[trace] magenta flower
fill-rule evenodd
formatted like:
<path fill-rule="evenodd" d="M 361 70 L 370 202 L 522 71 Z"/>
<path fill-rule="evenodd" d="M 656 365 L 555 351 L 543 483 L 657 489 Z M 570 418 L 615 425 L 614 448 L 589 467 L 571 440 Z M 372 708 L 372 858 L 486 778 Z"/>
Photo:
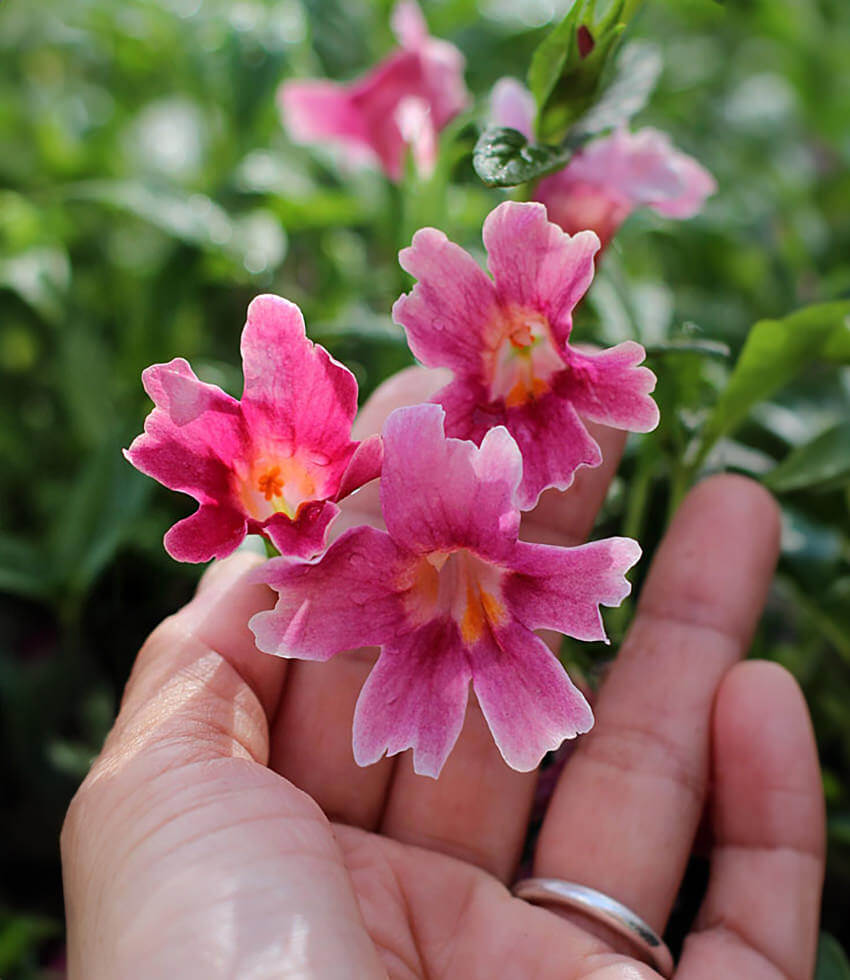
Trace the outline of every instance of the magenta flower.
<path fill-rule="evenodd" d="M 444 413 L 437 405 L 420 405 L 395 411 L 385 424 L 381 501 L 387 532 L 363 525 L 345 532 L 315 564 L 275 558 L 261 570 L 262 578 L 280 594 L 275 609 L 255 615 L 250 622 L 259 650 L 285 657 L 325 661 L 341 650 L 367 645 L 381 645 L 381 653 L 359 696 L 354 716 L 353 755 L 361 766 L 412 747 L 414 767 L 418 773 L 437 777 L 462 728 L 470 681 L 499 750 L 510 767 L 523 771 L 534 769 L 545 752 L 592 726 L 592 711 L 559 662 L 533 630 L 548 627 L 583 640 L 605 640 L 599 605 L 618 605 L 631 589 L 624 576 L 641 552 L 634 540 L 613 538 L 570 549 L 518 541 L 519 514 L 514 495 L 521 478 L 522 460 L 515 442 L 503 427 L 490 430 L 479 446 L 444 436 Z"/>
<path fill-rule="evenodd" d="M 241 402 L 214 385 L 201 382 L 183 358 L 149 367 L 143 374 L 144 387 L 156 406 L 145 421 L 145 430 L 124 454 L 135 467 L 166 486 L 193 496 L 200 505 L 196 513 L 174 525 L 165 535 L 165 549 L 178 561 L 201 562 L 231 554 L 249 532 L 266 535 L 282 553 L 310 557 L 323 549 L 327 528 L 339 510 L 333 502 L 379 474 L 382 447 L 377 437 L 358 444 L 349 438 L 357 404 L 357 384 L 352 374 L 324 350 L 307 339 L 299 307 L 280 297 L 265 294 L 251 302 L 241 342 L 245 383 Z"/>
<path fill-rule="evenodd" d="M 568 488 L 579 465 L 596 466 L 602 461 L 599 446 L 589 433 L 582 417 L 630 431 L 650 431 L 658 422 L 658 410 L 650 395 L 656 380 L 650 369 L 636 366 L 645 358 L 642 346 L 630 341 L 597 353 L 583 352 L 569 345 L 573 309 L 589 287 L 599 240 L 591 230 L 570 236 L 548 220 L 542 204 L 503 202 L 485 219 L 483 234 L 492 281 L 465 250 L 431 227 L 416 232 L 411 246 L 400 253 L 401 266 L 419 281 L 411 292 L 399 298 L 393 309 L 394 319 L 405 328 L 412 353 L 426 366 L 452 368 L 455 378 L 432 398 L 445 408 L 447 434 L 479 443 L 493 426 L 504 425 L 519 445 L 523 458 L 523 477 L 517 497 L 521 509 L 530 509 L 546 487 Z"/>
<path fill-rule="evenodd" d="M 623 129 L 592 142 L 574 156 L 565 168 L 540 180 L 533 198 L 545 204 L 550 218 L 570 234 L 586 229 L 595 230 L 604 248 L 630 213 L 640 207 L 648 207 L 665 216 L 680 219 L 690 218 L 700 211 L 706 198 L 716 191 L 716 182 L 710 173 L 691 157 L 675 149 L 667 136 L 658 130 L 645 128 L 633 133 Z M 491 119 L 495 125 L 515 128 L 533 141 L 535 104 L 530 92 L 516 79 L 502 78 L 494 87 L 491 97 Z"/>
<path fill-rule="evenodd" d="M 286 82 L 281 86 L 279 97 L 285 125 L 292 139 L 298 142 L 311 144 L 329 141 L 344 148 L 348 159 L 355 163 L 376 162 L 395 182 L 402 178 L 406 154 L 410 150 L 419 173 L 425 177 L 433 170 L 437 155 L 437 134 L 468 104 L 469 98 L 463 77 L 464 59 L 460 51 L 450 43 L 429 36 L 426 23 L 415 0 L 400 0 L 393 13 L 392 24 L 401 47 L 385 59 L 364 77 L 348 85 L 319 80 Z"/>

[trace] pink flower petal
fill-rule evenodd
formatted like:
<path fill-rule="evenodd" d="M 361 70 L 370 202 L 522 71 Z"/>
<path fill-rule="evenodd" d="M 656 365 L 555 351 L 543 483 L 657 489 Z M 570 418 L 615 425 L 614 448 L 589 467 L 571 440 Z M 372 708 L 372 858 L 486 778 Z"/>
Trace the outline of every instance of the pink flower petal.
<path fill-rule="evenodd" d="M 268 536 L 281 554 L 306 559 L 312 558 L 324 550 L 329 526 L 339 514 L 339 509 L 336 504 L 329 501 L 312 501 L 299 508 L 296 519 L 292 520 L 283 513 L 275 514 L 262 525 L 262 529 Z"/>
<path fill-rule="evenodd" d="M 210 503 L 201 504 L 195 513 L 172 526 L 164 537 L 164 546 L 169 555 L 177 561 L 198 563 L 228 557 L 239 545 L 246 535 L 246 520 L 244 514 L 235 509 Z"/>
<path fill-rule="evenodd" d="M 380 435 L 376 434 L 360 442 L 350 459 L 341 479 L 335 499 L 339 500 L 351 494 L 365 484 L 380 476 L 383 457 L 383 442 Z"/>
<path fill-rule="evenodd" d="M 504 202 L 488 215 L 483 227 L 483 240 L 488 252 L 488 266 L 495 280 L 499 300 L 504 304 L 511 304 L 545 313 L 557 343 L 566 344 L 572 325 L 572 311 L 591 284 L 594 272 L 593 259 L 600 246 L 599 239 L 591 230 L 570 236 L 548 219 L 545 207 L 537 203 Z"/>
<path fill-rule="evenodd" d="M 438 776 L 462 729 L 468 695 L 470 667 L 455 624 L 449 620 L 436 620 L 411 633 L 396 639 L 385 647 L 362 689 L 355 708 L 353 745 L 355 761 L 362 766 L 374 763 L 386 753 L 389 757 L 412 747 L 414 771 L 421 775 Z"/>
<path fill-rule="evenodd" d="M 546 752 L 556 749 L 562 741 L 589 730 L 593 723 L 592 711 L 583 696 L 572 683 L 561 665 L 542 640 L 519 624 L 511 624 L 470 650 L 473 676 L 473 687 L 486 720 L 501 754 L 509 766 L 523 772 L 535 769 Z"/>
<path fill-rule="evenodd" d="M 677 153 L 675 164 L 682 186 L 680 195 L 666 199 L 656 199 L 651 205 L 655 211 L 665 216 L 677 219 L 686 219 L 694 216 L 701 210 L 707 198 L 717 191 L 717 183 L 713 176 L 694 159 L 684 154 Z"/>
<path fill-rule="evenodd" d="M 445 438 L 443 425 L 444 413 L 439 406 L 430 404 L 398 409 L 387 419 L 383 433 L 385 452 L 381 484 L 381 504 L 388 531 L 397 543 L 417 554 L 446 551 L 464 546 L 495 560 L 512 550 L 519 524 L 519 513 L 513 501 L 522 471 L 522 460 L 517 446 L 504 428 L 490 429 L 478 449 L 472 442 Z"/>
<path fill-rule="evenodd" d="M 505 597 L 514 615 L 530 629 L 553 629 L 583 641 L 606 641 L 606 636 L 599 605 L 618 606 L 632 589 L 624 574 L 639 560 L 642 551 L 636 541 L 626 538 L 610 538 L 571 548 L 562 548 L 539 544 L 518 543 L 510 574 L 504 586 Z"/>
<path fill-rule="evenodd" d="M 282 113 L 284 125 L 291 139 L 298 144 L 315 144 L 330 141 L 343 143 L 350 152 L 354 152 L 356 164 L 376 161 L 377 157 L 363 116 L 351 98 L 351 94 L 347 88 L 330 81 L 286 81 L 278 90 L 278 100 Z"/>
<path fill-rule="evenodd" d="M 570 349 L 568 356 L 569 369 L 559 390 L 566 394 L 581 416 L 613 427 L 635 432 L 649 432 L 657 426 L 659 419 L 659 409 L 649 394 L 655 389 L 656 377 L 649 368 L 638 366 L 646 356 L 642 346 L 632 341 L 627 341 L 612 348 L 590 354 Z"/>
<path fill-rule="evenodd" d="M 416 232 L 411 246 L 399 252 L 399 260 L 402 268 L 418 280 L 412 291 L 397 300 L 392 309 L 393 320 L 404 327 L 411 350 L 420 362 L 427 366 L 446 366 L 467 374 L 478 374 L 481 369 L 483 339 L 498 311 L 493 284 L 471 256 L 459 246 L 449 241 L 443 233 L 433 228 L 425 228 Z"/>
<path fill-rule="evenodd" d="M 519 81 L 510 77 L 503 77 L 497 81 L 492 90 L 490 98 L 490 123 L 495 126 L 513 128 L 533 141 L 534 137 L 533 129 L 536 112 L 536 103 L 530 91 Z"/>
<path fill-rule="evenodd" d="M 391 14 L 391 27 L 401 46 L 405 48 L 417 49 L 426 43 L 429 37 L 427 24 L 423 14 L 416 0 L 398 0 Z"/>
<path fill-rule="evenodd" d="M 243 412 L 254 434 L 264 433 L 276 444 L 286 444 L 312 454 L 316 479 L 321 478 L 322 485 L 318 490 L 333 496 L 354 448 L 350 441 L 351 426 L 357 407 L 357 385 L 354 376 L 323 348 L 307 339 L 302 314 L 296 305 L 278 296 L 262 295 L 253 300 L 249 307 L 241 344 L 245 382 L 242 403 Z"/>
<path fill-rule="evenodd" d="M 249 623 L 260 651 L 284 657 L 311 660 L 327 660 L 340 650 L 385 642 L 407 628 L 402 601 L 391 588 L 392 579 L 401 575 L 405 566 L 400 551 L 387 534 L 374 528 L 363 526 L 346 531 L 316 563 L 301 563 L 288 558 L 272 559 L 256 571 L 256 580 L 265 582 L 280 594 L 275 609 L 255 614 Z"/>
<path fill-rule="evenodd" d="M 582 466 L 596 467 L 602 462 L 600 447 L 589 433 L 569 400 L 553 393 L 540 399 L 507 411 L 505 425 L 521 449 L 523 462 L 523 478 L 517 496 L 517 502 L 522 511 L 533 508 L 543 490 L 551 486 L 563 490 L 572 484 L 576 470 Z"/>

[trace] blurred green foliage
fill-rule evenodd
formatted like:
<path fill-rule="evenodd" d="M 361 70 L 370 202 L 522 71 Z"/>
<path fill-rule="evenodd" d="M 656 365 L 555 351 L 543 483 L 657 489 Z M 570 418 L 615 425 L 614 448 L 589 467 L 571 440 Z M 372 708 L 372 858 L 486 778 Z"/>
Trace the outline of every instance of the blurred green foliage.
<path fill-rule="evenodd" d="M 47 977 L 62 919 L 56 838 L 66 803 L 109 727 L 131 660 L 148 630 L 188 596 L 198 571 L 169 562 L 159 543 L 166 527 L 193 507 L 136 474 L 120 456 L 149 410 L 138 377 L 147 364 L 186 355 L 204 378 L 239 393 L 238 338 L 249 298 L 262 290 L 279 292 L 302 305 L 310 334 L 353 367 L 364 392 L 410 360 L 400 332 L 389 319 L 389 306 L 406 284 L 394 255 L 420 224 L 433 224 L 480 253 L 480 221 L 502 195 L 477 181 L 470 160 L 490 85 L 503 73 L 521 77 L 558 6 L 546 0 L 437 0 L 424 6 L 434 33 L 451 39 L 464 50 L 477 108 L 443 134 L 443 162 L 431 182 L 394 188 L 375 173 L 346 173 L 329 153 L 290 146 L 279 125 L 274 90 L 286 76 L 352 77 L 387 51 L 389 3 L 364 0 L 39 0 L 5 0 L 0 9 L 0 715 L 2 805 L 0 840 L 0 965 L 6 980 Z M 846 913 L 850 881 L 850 372 L 797 338 L 790 369 L 766 387 L 758 404 L 737 402 L 734 424 L 720 417 L 731 395 L 718 399 L 753 322 L 779 319 L 803 306 L 850 299 L 850 87 L 842 83 L 850 57 L 850 5 L 841 0 L 648 0 L 628 33 L 658 48 L 664 66 L 658 89 L 636 123 L 657 125 L 714 172 L 721 188 L 700 218 L 682 224 L 635 214 L 609 249 L 575 327 L 579 335 L 605 344 L 636 336 L 650 348 L 664 420 L 656 433 L 633 442 L 601 518 L 601 531 L 634 533 L 651 554 L 673 504 L 699 469 L 734 468 L 765 479 L 782 495 L 785 523 L 781 569 L 754 651 L 787 664 L 802 681 L 815 719 L 830 810 L 830 860 L 824 908 L 825 926 L 850 944 Z M 628 620 L 626 609 L 609 618 L 616 636 Z M 833 321 L 839 336 L 848 329 L 843 313 Z"/>

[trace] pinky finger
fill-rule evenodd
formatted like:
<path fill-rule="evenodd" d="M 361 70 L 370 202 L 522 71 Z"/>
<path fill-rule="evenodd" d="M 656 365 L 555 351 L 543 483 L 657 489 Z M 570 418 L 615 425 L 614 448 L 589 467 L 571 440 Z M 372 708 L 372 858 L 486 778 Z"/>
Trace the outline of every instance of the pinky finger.
<path fill-rule="evenodd" d="M 714 844 L 708 890 L 694 930 L 685 942 L 676 980 L 713 980 L 724 977 L 752 980 L 810 980 L 813 974 L 824 863 L 824 807 L 816 749 L 806 705 L 794 679 L 782 668 L 769 662 L 745 662 L 730 670 L 718 693 L 714 713 L 714 786 L 712 819 Z"/>

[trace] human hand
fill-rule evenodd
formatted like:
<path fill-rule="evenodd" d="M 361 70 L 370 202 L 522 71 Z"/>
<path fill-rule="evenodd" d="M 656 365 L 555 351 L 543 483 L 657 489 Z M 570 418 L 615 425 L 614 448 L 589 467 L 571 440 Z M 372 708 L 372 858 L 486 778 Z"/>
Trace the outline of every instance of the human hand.
<path fill-rule="evenodd" d="M 138 657 L 113 732 L 70 808 L 63 837 L 71 980 L 157 978 L 330 978 L 411 977 L 641 980 L 658 975 L 582 922 L 512 898 L 507 888 L 519 862 L 536 776 L 506 768 L 473 701 L 464 729 L 438 781 L 414 775 L 407 755 L 360 770 L 351 755 L 351 723 L 355 700 L 372 662 L 367 651 L 344 654 L 325 664 L 283 661 L 257 652 L 246 621 L 273 602 L 274 594 L 244 577 L 257 559 L 241 553 L 208 570 L 192 603 L 157 628 Z M 697 487 L 683 503 L 653 563 L 632 628 L 595 704 L 596 728 L 580 740 L 557 785 L 538 841 L 534 873 L 583 883 L 618 898 L 661 932 L 669 915 L 709 793 L 713 852 L 708 895 L 675 975 L 682 980 L 811 977 L 823 863 L 823 804 L 815 749 L 805 704 L 793 680 L 779 666 L 754 662 L 738 665 L 761 611 L 778 547 L 777 509 L 762 489 L 739 477 L 716 477 Z M 587 534 L 617 463 L 622 436 L 603 430 L 604 466 L 580 472 L 567 494 L 547 494 L 523 527 L 527 538 L 575 545 Z M 401 400 L 419 400 L 422 375 L 405 373 L 383 388 L 360 422 L 372 428 Z M 376 521 L 375 495 L 367 488 L 352 499 L 348 522 Z"/>

